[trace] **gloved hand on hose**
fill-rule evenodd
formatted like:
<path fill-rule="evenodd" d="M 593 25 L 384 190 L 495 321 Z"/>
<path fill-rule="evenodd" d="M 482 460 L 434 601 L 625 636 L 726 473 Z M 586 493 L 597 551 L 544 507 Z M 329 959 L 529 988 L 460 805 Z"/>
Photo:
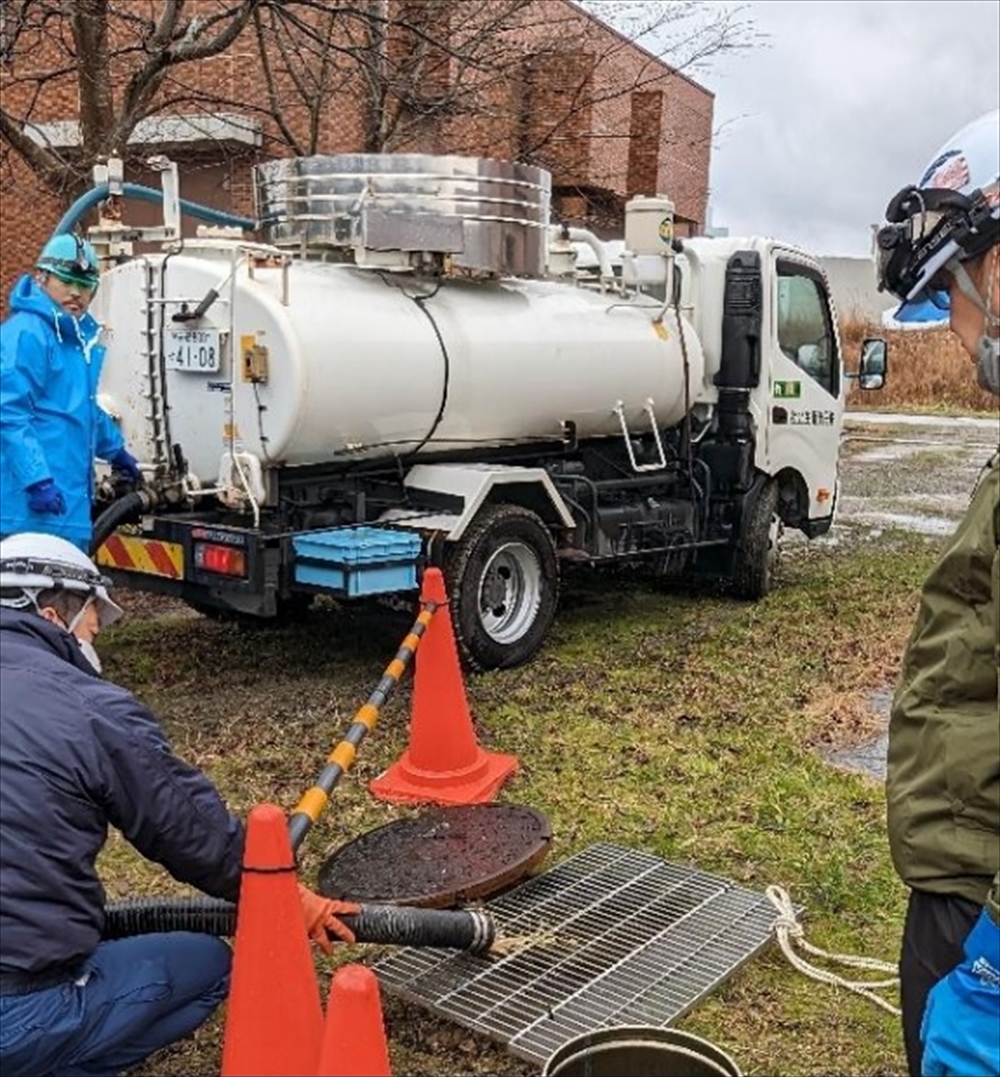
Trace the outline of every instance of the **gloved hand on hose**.
<path fill-rule="evenodd" d="M 336 917 L 340 915 L 355 915 L 360 913 L 360 905 L 324 898 L 299 883 L 298 888 L 306 930 L 310 938 L 327 954 L 331 953 L 333 948 L 329 936 L 331 934 L 343 942 L 352 943 L 356 941 L 354 933 Z"/>
<path fill-rule="evenodd" d="M 114 469 L 130 482 L 137 484 L 141 482 L 143 478 L 142 473 L 135 458 L 122 446 L 108 461 Z"/>
<path fill-rule="evenodd" d="M 63 494 L 52 478 L 47 478 L 26 487 L 29 508 L 32 512 L 62 515 L 66 513 L 66 502 Z"/>
<path fill-rule="evenodd" d="M 965 959 L 930 990 L 921 1028 L 923 1051 L 922 1072 L 925 1077 L 966 1077 L 1000 1073 L 1000 928 L 985 908 L 964 943 Z"/>

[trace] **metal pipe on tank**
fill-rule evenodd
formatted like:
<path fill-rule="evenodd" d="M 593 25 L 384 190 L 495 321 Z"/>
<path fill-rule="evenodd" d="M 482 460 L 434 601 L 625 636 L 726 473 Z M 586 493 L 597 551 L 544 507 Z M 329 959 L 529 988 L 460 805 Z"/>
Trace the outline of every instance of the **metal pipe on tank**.
<path fill-rule="evenodd" d="M 615 276 L 607 250 L 603 242 L 589 230 L 576 227 L 570 227 L 564 230 L 570 241 L 584 243 L 589 246 L 597 258 L 602 279 L 614 280 Z"/>

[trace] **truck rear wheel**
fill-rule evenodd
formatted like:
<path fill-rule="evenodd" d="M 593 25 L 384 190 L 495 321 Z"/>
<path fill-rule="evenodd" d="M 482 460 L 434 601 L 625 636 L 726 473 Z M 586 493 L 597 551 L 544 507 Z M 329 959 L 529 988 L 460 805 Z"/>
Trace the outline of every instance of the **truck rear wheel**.
<path fill-rule="evenodd" d="M 554 618 L 558 600 L 559 570 L 552 537 L 540 518 L 530 511 L 514 505 L 486 505 L 447 556 L 445 568 L 454 633 L 461 661 L 470 670 L 485 670 L 515 666 L 529 659 L 538 649 Z"/>
<path fill-rule="evenodd" d="M 777 483 L 768 479 L 749 498 L 733 563 L 732 590 L 739 598 L 758 599 L 768 594 L 773 586 L 778 567 L 782 524 L 777 511 L 779 491 Z"/>

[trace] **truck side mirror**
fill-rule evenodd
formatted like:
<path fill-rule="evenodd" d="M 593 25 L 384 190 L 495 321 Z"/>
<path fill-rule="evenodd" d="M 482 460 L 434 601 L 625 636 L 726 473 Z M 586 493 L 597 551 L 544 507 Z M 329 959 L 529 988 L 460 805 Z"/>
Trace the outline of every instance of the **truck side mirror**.
<path fill-rule="evenodd" d="M 886 341 L 881 338 L 865 338 L 862 344 L 858 375 L 858 385 L 863 390 L 878 390 L 884 387 L 886 379 L 888 362 L 888 350 Z"/>

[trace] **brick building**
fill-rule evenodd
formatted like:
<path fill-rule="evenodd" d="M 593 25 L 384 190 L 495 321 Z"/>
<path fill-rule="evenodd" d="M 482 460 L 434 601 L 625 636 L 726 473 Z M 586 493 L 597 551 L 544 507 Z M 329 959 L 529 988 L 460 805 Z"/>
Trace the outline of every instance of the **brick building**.
<path fill-rule="evenodd" d="M 487 0 L 474 4 L 433 0 L 371 0 L 389 27 L 381 46 L 390 76 L 374 98 L 368 81 L 343 63 L 343 45 L 350 32 L 336 3 L 314 16 L 313 33 L 279 41 L 276 28 L 256 35 L 248 25 L 223 53 L 184 65 L 182 78 L 161 84 L 149 114 L 134 127 L 126 147 L 126 180 L 159 186 L 143 161 L 156 152 L 179 162 L 182 198 L 253 217 L 252 165 L 262 160 L 294 154 L 357 152 L 448 152 L 526 161 L 552 171 L 553 216 L 607 236 L 620 234 L 623 205 L 632 194 L 667 193 L 676 204 L 679 234 L 698 234 L 705 222 L 714 95 L 566 0 Z M 81 87 L 75 72 L 65 73 L 69 35 L 23 35 L 3 53 L 0 76 L 3 110 L 38 144 L 54 148 L 65 162 L 80 162 L 75 186 L 57 194 L 42 184 L 8 143 L 0 173 L 0 283 L 5 297 L 14 278 L 27 267 L 72 199 L 89 185 L 80 142 Z M 109 29 L 109 81 L 119 102 L 137 63 L 123 23 Z M 156 206 L 129 201 L 126 219 L 138 225 L 158 217 Z M 338 44 L 328 65 L 315 44 L 320 38 Z M 490 14 L 506 3 L 507 23 L 489 25 Z M 126 0 L 131 15 L 141 10 L 150 0 Z M 218 10 L 219 0 L 196 0 L 205 11 Z"/>

